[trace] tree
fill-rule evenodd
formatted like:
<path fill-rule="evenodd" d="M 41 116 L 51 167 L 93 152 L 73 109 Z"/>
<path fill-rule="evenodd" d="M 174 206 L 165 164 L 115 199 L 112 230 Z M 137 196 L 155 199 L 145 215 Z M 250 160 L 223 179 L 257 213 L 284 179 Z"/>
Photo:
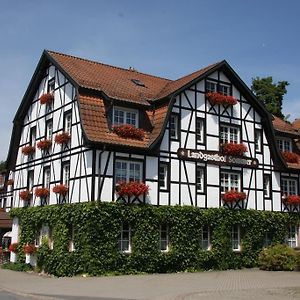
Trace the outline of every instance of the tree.
<path fill-rule="evenodd" d="M 251 89 L 254 93 L 258 99 L 264 103 L 267 110 L 271 113 L 281 118 L 285 118 L 282 112 L 282 107 L 283 97 L 287 91 L 286 87 L 290 84 L 286 81 L 278 81 L 278 83 L 273 83 L 272 75 L 268 77 L 262 78 L 257 77 L 252 79 L 252 84 Z"/>
<path fill-rule="evenodd" d="M 6 161 L 0 161 L 0 172 L 5 170 L 6 168 Z"/>

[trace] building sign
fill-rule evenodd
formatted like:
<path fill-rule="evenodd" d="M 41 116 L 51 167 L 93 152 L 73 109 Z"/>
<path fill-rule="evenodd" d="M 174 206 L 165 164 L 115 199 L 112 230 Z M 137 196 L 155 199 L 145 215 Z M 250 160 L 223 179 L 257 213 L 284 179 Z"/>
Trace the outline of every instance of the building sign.
<path fill-rule="evenodd" d="M 257 168 L 259 163 L 256 158 L 242 157 L 236 156 L 226 155 L 221 152 L 215 151 L 211 151 L 191 149 L 178 148 L 177 153 L 178 157 L 185 160 L 189 160 L 198 162 L 214 164 L 219 165 L 225 165 L 245 167 L 252 168 Z"/>

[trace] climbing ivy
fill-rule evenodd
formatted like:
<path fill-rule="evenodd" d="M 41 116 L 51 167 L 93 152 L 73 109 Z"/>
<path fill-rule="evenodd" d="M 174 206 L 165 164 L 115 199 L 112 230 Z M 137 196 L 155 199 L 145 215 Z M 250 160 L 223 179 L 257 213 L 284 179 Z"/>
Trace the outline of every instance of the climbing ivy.
<path fill-rule="evenodd" d="M 38 266 L 47 272 L 59 276 L 72 276 L 78 274 L 98 275 L 111 273 L 118 274 L 124 274 L 140 272 L 173 272 L 189 270 L 220 269 L 252 267 L 257 265 L 258 255 L 263 246 L 266 231 L 272 238 L 273 243 L 283 243 L 289 223 L 300 224 L 300 218 L 298 214 L 249 210 L 232 210 L 221 208 L 202 209 L 189 206 L 163 206 L 159 207 L 147 205 L 137 206 L 127 206 L 115 203 L 102 203 L 90 202 L 86 203 L 12 209 L 11 217 L 18 217 L 20 222 L 20 229 L 18 258 L 19 262 L 24 262 L 24 256 L 21 250 L 24 244 L 33 242 L 36 234 L 42 226 L 47 224 L 52 230 L 53 250 L 44 243 L 38 250 Z M 129 223 L 132 229 L 132 251 L 130 255 L 122 253 L 118 250 L 117 242 L 122 223 Z M 168 224 L 169 229 L 170 247 L 169 252 L 160 252 L 159 247 L 159 224 Z M 241 242 L 242 250 L 239 254 L 232 251 L 230 236 L 233 224 L 239 224 L 241 229 Z M 200 246 L 200 237 L 203 226 L 209 226 L 212 233 L 211 240 L 213 248 L 209 251 L 203 251 Z M 75 251 L 69 252 L 69 245 L 72 233 Z"/>

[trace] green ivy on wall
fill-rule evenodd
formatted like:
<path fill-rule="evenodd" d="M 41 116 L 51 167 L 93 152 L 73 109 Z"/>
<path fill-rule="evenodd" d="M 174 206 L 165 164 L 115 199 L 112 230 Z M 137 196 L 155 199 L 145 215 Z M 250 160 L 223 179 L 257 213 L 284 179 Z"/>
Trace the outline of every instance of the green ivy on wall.
<path fill-rule="evenodd" d="M 33 242 L 38 231 L 46 224 L 52 229 L 53 241 L 53 251 L 44 243 L 38 250 L 38 266 L 47 272 L 59 276 L 71 276 L 84 273 L 92 275 L 98 275 L 112 273 L 126 274 L 140 272 L 175 272 L 188 270 L 221 269 L 252 267 L 257 265 L 258 254 L 261 250 L 266 232 L 271 236 L 273 243 L 283 243 L 287 232 L 288 224 L 300 224 L 300 214 L 257 211 L 253 210 L 203 209 L 187 206 L 163 206 L 159 207 L 147 205 L 137 206 L 127 206 L 115 203 L 104 203 L 90 202 L 86 203 L 12 209 L 11 217 L 18 217 L 20 221 L 19 251 L 18 260 L 24 262 L 24 256 L 21 250 L 24 244 Z M 132 251 L 130 255 L 119 252 L 117 242 L 122 223 L 129 223 L 132 229 Z M 160 252 L 159 247 L 159 224 L 168 224 L 169 228 L 170 248 L 169 252 Z M 230 236 L 233 224 L 239 224 L 241 229 L 241 242 L 242 250 L 239 254 L 232 251 Z M 200 239 L 203 226 L 209 226 L 212 233 L 211 239 L 212 247 L 211 251 L 203 251 L 200 246 Z M 69 253 L 69 243 L 74 234 L 74 243 L 75 251 Z"/>

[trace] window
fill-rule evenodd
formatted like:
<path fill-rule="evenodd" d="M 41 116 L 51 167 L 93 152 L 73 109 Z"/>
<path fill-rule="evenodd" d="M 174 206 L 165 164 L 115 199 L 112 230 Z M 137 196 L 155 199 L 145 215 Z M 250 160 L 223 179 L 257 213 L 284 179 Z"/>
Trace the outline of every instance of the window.
<path fill-rule="evenodd" d="M 171 114 L 170 119 L 170 138 L 174 140 L 178 140 L 179 138 L 179 119 L 177 114 Z"/>
<path fill-rule="evenodd" d="M 28 171 L 27 186 L 28 190 L 31 191 L 33 190 L 34 182 L 34 172 L 35 171 L 31 170 L 29 171 Z"/>
<path fill-rule="evenodd" d="M 115 165 L 115 177 L 116 183 L 122 182 L 137 181 L 141 181 L 142 179 L 142 163 L 122 160 L 116 160 Z"/>
<path fill-rule="evenodd" d="M 49 93 L 53 93 L 55 89 L 55 78 L 53 78 L 48 81 L 47 92 Z"/>
<path fill-rule="evenodd" d="M 121 229 L 120 234 L 118 240 L 118 248 L 121 252 L 130 253 L 131 251 L 131 228 L 129 224 L 127 223 L 123 223 Z"/>
<path fill-rule="evenodd" d="M 223 193 L 232 190 L 240 191 L 240 175 L 239 173 L 235 173 L 227 172 L 222 171 L 220 181 L 221 179 L 221 192 Z"/>
<path fill-rule="evenodd" d="M 271 175 L 269 174 L 264 174 L 263 177 L 263 183 L 264 197 L 266 198 L 270 198 L 271 196 Z"/>
<path fill-rule="evenodd" d="M 121 125 L 128 124 L 138 127 L 138 111 L 136 110 L 126 108 L 114 107 L 113 112 L 113 125 Z"/>
<path fill-rule="evenodd" d="M 70 163 L 68 162 L 64 162 L 63 164 L 63 168 L 62 183 L 67 186 L 69 186 L 70 174 Z"/>
<path fill-rule="evenodd" d="M 169 237 L 168 226 L 166 224 L 162 224 L 161 226 L 160 224 L 160 250 L 165 252 L 169 250 Z"/>
<path fill-rule="evenodd" d="M 231 234 L 231 238 L 232 250 L 235 251 L 239 251 L 241 250 L 240 241 L 240 227 L 239 225 L 235 225 L 233 226 L 232 227 Z"/>
<path fill-rule="evenodd" d="M 257 152 L 261 152 L 262 150 L 262 134 L 261 130 L 257 129 L 256 128 L 254 133 L 255 145 L 255 151 Z"/>
<path fill-rule="evenodd" d="M 29 142 L 31 146 L 35 146 L 36 142 L 36 127 L 32 127 L 31 129 L 30 127 L 30 135 L 29 140 L 30 138 Z"/>
<path fill-rule="evenodd" d="M 283 196 L 294 195 L 298 194 L 297 193 L 297 180 L 295 179 L 282 178 L 281 181 L 281 192 Z"/>
<path fill-rule="evenodd" d="M 43 186 L 44 188 L 48 188 L 50 192 L 50 186 L 51 176 L 50 167 L 44 167 L 43 174 Z M 48 203 L 48 199 L 49 197 L 44 198 L 43 196 L 41 199 L 41 206 L 47 205 Z"/>
<path fill-rule="evenodd" d="M 272 243 L 272 238 L 270 233 L 268 232 L 266 232 L 264 237 L 263 246 L 264 247 L 269 247 Z"/>
<path fill-rule="evenodd" d="M 51 140 L 52 140 L 53 132 L 53 122 L 52 120 L 48 120 L 46 123 L 46 131 L 45 133 L 46 139 Z"/>
<path fill-rule="evenodd" d="M 286 238 L 286 242 L 288 246 L 293 248 L 298 247 L 298 226 L 290 224 L 288 228 L 288 234 Z"/>
<path fill-rule="evenodd" d="M 221 144 L 228 143 L 239 143 L 240 141 L 240 137 L 239 128 L 237 127 L 221 125 L 220 130 L 220 142 Z"/>
<path fill-rule="evenodd" d="M 219 84 L 219 92 L 223 94 L 224 95 L 230 95 L 230 86 L 225 85 L 221 84 Z"/>
<path fill-rule="evenodd" d="M 216 90 L 216 86 L 217 86 L 215 82 L 207 81 L 206 84 L 206 92 L 216 92 L 217 88 Z"/>
<path fill-rule="evenodd" d="M 160 162 L 159 167 L 159 189 L 162 190 L 168 190 L 168 183 L 169 169 L 169 165 L 168 163 Z"/>
<path fill-rule="evenodd" d="M 69 232 L 71 236 L 69 242 L 69 252 L 71 252 L 75 251 L 75 242 L 74 244 L 75 238 L 75 231 L 74 226 L 70 225 L 72 226 L 69 226 Z"/>
<path fill-rule="evenodd" d="M 280 151 L 287 151 L 291 152 L 292 150 L 292 144 L 291 139 L 285 138 L 279 138 L 281 139 L 277 139 L 277 143 Z"/>
<path fill-rule="evenodd" d="M 196 169 L 196 189 L 197 193 L 204 193 L 204 181 L 205 171 L 204 167 L 198 166 L 197 164 Z"/>
<path fill-rule="evenodd" d="M 205 127 L 204 119 L 197 117 L 196 120 L 196 140 L 197 144 L 202 144 L 204 143 Z"/>
<path fill-rule="evenodd" d="M 71 112 L 69 112 L 65 114 L 64 117 L 64 126 L 63 130 L 71 135 L 72 123 L 72 116 Z"/>
<path fill-rule="evenodd" d="M 203 250 L 210 250 L 211 248 L 211 240 L 210 227 L 208 226 L 204 226 L 201 231 L 200 245 Z"/>

